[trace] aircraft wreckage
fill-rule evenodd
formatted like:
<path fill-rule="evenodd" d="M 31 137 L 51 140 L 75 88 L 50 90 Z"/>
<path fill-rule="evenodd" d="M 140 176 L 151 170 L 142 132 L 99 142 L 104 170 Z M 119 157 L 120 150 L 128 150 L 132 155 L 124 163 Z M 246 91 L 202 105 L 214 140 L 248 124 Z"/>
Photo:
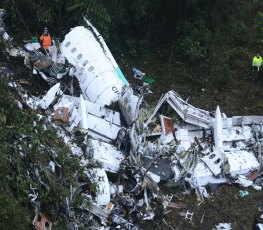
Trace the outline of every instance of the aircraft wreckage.
<path fill-rule="evenodd" d="M 106 227 L 108 217 L 117 226 L 127 229 L 136 229 L 135 221 L 130 218 L 126 218 L 121 212 L 121 203 L 127 207 L 130 213 L 135 213 L 143 219 L 151 219 L 154 215 L 151 208 L 151 199 L 163 196 L 165 209 L 171 203 L 171 199 L 160 194 L 158 183 L 170 182 L 175 185 L 185 184 L 187 188 L 196 190 L 198 196 L 207 197 L 206 184 L 238 183 L 246 187 L 251 186 L 260 191 L 261 187 L 257 182 L 262 173 L 262 150 L 263 116 L 240 116 L 228 117 L 220 112 L 218 105 L 214 113 L 196 108 L 183 99 L 175 91 L 170 91 L 161 97 L 155 108 L 148 110 L 143 106 L 144 94 L 147 90 L 147 85 L 143 86 L 139 94 L 135 93 L 124 76 L 99 32 L 86 19 L 86 25 L 73 28 L 65 37 L 58 49 L 55 43 L 47 54 L 41 53 L 39 43 L 28 43 L 21 47 L 12 47 L 12 40 L 6 32 L 1 16 L 0 29 L 2 38 L 10 44 L 7 52 L 11 57 L 24 57 L 24 64 L 29 67 L 32 73 L 39 75 L 50 84 L 50 89 L 41 97 L 31 96 L 21 97 L 30 108 L 44 110 L 48 121 L 52 121 L 57 133 L 70 147 L 73 155 L 80 156 L 83 167 L 91 162 L 99 162 L 98 167 L 85 170 L 85 176 L 97 186 L 96 196 L 92 197 L 88 194 L 84 194 L 87 198 L 80 208 L 89 212 L 98 217 L 100 221 L 97 225 Z M 61 82 L 66 78 L 74 77 L 79 81 L 80 91 L 79 96 L 67 95 L 61 89 Z M 81 148 L 70 135 L 76 127 L 84 133 L 86 149 Z M 120 180 L 116 183 L 112 182 L 109 175 L 120 174 Z M 18 83 L 13 81 L 11 76 L 10 85 L 15 88 Z M 117 202 L 111 203 L 116 194 L 119 194 Z M 146 214 L 140 211 L 141 206 L 146 206 Z M 80 186 L 84 186 L 86 182 L 81 182 Z M 141 199 L 135 199 L 140 194 Z M 2 10 L 0 16 L 5 15 Z"/>

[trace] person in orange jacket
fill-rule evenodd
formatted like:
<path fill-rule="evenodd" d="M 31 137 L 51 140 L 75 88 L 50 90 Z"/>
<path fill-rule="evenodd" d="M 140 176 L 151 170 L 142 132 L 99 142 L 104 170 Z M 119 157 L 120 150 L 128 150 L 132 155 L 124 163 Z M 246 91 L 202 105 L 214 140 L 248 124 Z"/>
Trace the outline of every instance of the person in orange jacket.
<path fill-rule="evenodd" d="M 50 47 L 52 39 L 51 38 L 50 33 L 49 35 L 48 31 L 46 26 L 44 29 L 44 32 L 40 38 L 41 44 L 42 42 L 42 48 L 44 49 L 48 49 Z"/>

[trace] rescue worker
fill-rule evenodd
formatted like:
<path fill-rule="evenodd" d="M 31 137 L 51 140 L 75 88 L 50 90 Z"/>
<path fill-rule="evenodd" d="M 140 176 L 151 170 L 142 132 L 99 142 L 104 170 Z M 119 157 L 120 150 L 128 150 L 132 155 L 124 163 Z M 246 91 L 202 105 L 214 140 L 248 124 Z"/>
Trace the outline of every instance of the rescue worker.
<path fill-rule="evenodd" d="M 255 57 L 253 59 L 252 64 L 254 75 L 255 81 L 258 81 L 261 77 L 262 68 L 261 67 L 263 63 L 262 57 L 261 57 L 259 53 L 257 53 Z"/>
<path fill-rule="evenodd" d="M 52 39 L 51 38 L 50 33 L 49 35 L 48 31 L 46 26 L 44 29 L 44 32 L 40 38 L 41 44 L 43 49 L 47 51 L 48 51 L 49 46 L 50 47 Z"/>

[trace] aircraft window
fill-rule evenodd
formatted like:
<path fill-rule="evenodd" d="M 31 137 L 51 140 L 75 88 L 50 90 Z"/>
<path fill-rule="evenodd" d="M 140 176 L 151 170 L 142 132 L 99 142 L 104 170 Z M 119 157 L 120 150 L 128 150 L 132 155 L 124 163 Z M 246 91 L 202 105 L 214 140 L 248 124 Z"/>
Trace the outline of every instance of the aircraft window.
<path fill-rule="evenodd" d="M 93 65 L 92 67 L 91 65 L 88 69 L 89 72 L 93 71 L 94 69 Z"/>
<path fill-rule="evenodd" d="M 190 174 L 192 173 L 188 173 L 187 172 L 186 177 L 191 178 L 192 175 Z"/>
<path fill-rule="evenodd" d="M 78 61 L 79 60 L 81 59 L 83 55 L 81 54 L 80 53 L 77 57 Z"/>
<path fill-rule="evenodd" d="M 72 44 L 69 42 L 68 42 L 64 45 L 67 47 L 68 47 Z"/>
<path fill-rule="evenodd" d="M 73 53 L 77 51 L 76 50 L 78 49 L 74 48 L 70 51 Z"/>
<path fill-rule="evenodd" d="M 87 59 L 83 64 L 83 66 L 86 66 L 89 62 Z"/>
<path fill-rule="evenodd" d="M 211 154 L 209 157 L 209 159 L 213 159 L 216 155 L 215 154 Z"/>

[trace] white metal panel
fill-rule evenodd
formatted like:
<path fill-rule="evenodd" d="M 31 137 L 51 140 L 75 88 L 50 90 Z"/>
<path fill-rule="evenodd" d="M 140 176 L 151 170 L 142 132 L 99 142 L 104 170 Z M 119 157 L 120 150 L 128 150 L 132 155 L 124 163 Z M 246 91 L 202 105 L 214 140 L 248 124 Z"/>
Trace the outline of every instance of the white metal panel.
<path fill-rule="evenodd" d="M 103 136 L 105 136 L 110 139 L 114 140 L 117 136 L 118 133 L 121 127 L 115 125 L 101 118 L 95 117 L 97 116 L 89 115 L 88 122 L 88 129 L 93 132 L 101 134 Z"/>
<path fill-rule="evenodd" d="M 230 165 L 230 173 L 232 177 L 236 176 L 237 175 L 245 174 L 256 169 L 259 169 L 260 165 L 259 161 L 258 161 L 253 152 L 245 151 L 237 151 L 233 152 L 225 152 L 225 155 Z"/>
<path fill-rule="evenodd" d="M 121 163 L 124 158 L 124 155 L 118 150 L 113 146 L 109 144 L 100 141 L 94 140 L 92 140 L 92 145 L 94 149 L 94 159 L 97 160 L 102 163 L 105 170 L 108 171 L 115 173 L 117 173 L 119 169 Z"/>
<path fill-rule="evenodd" d="M 52 88 L 49 89 L 49 90 L 46 94 L 42 99 L 40 103 L 40 107 L 44 109 L 47 109 L 51 103 L 55 100 L 57 95 L 62 94 L 61 90 L 60 89 L 60 83 L 55 84 Z"/>
<path fill-rule="evenodd" d="M 120 115 L 120 113 L 116 111 L 114 111 L 99 105 L 86 100 L 84 100 L 84 101 L 86 108 L 87 113 L 97 117 L 102 118 L 107 121 L 111 124 L 114 124 L 118 126 L 121 126 Z M 72 109 L 72 107 L 78 108 L 79 106 L 79 98 L 68 95 L 63 95 L 60 99 L 58 103 L 54 105 L 54 110 L 55 110 L 60 107 L 62 107 L 69 104 L 69 103 L 73 102 L 75 104 L 69 109 Z"/>
<path fill-rule="evenodd" d="M 86 108 L 84 99 L 83 99 L 82 95 L 80 95 L 79 110 L 79 114 L 81 119 L 79 125 L 80 128 L 85 129 L 87 130 L 88 128 L 88 123 L 89 121 Z"/>

